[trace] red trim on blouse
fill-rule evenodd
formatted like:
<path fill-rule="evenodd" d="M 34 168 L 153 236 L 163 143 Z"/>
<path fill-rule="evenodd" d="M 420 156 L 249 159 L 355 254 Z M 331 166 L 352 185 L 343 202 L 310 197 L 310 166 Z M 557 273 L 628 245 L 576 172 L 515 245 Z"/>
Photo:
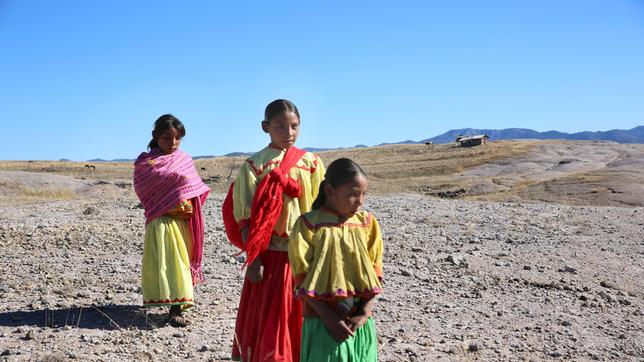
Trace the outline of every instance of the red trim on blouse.
<path fill-rule="evenodd" d="M 249 165 L 253 171 L 256 176 L 257 176 L 261 175 L 264 170 L 269 166 L 274 164 L 278 166 L 281 162 L 281 160 L 272 160 L 268 161 L 259 167 L 256 167 L 254 163 L 251 159 L 247 159 L 246 161 Z M 305 165 L 295 165 L 294 168 L 296 168 L 313 173 L 316 169 L 317 168 L 312 168 L 308 167 Z M 301 160 L 297 162 L 299 163 Z"/>
<path fill-rule="evenodd" d="M 314 154 L 313 165 L 313 167 L 311 167 L 311 173 L 313 173 L 317 170 L 318 166 L 318 156 Z"/>

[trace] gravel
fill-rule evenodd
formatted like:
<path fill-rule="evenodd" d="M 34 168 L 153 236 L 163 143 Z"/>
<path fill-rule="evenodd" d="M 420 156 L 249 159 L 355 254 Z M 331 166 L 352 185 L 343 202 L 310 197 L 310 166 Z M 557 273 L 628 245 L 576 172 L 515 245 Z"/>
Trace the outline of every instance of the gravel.
<path fill-rule="evenodd" d="M 473 202 L 401 194 L 369 197 L 366 206 L 380 221 L 385 243 L 384 294 L 377 299 L 374 314 L 378 332 L 380 361 L 479 360 L 619 359 L 636 361 L 644 358 L 643 276 L 644 250 L 644 209 L 640 208 L 563 206 L 558 204 Z M 181 331 L 164 325 L 165 310 L 141 309 L 140 272 L 144 225 L 143 212 L 130 188 L 117 188 L 103 198 L 98 190 L 91 199 L 61 201 L 25 206 L 0 206 L 0 360 L 192 360 L 215 361 L 230 359 L 237 305 L 242 282 L 242 260 L 225 239 L 220 213 L 223 195 L 213 193 L 205 205 L 206 234 L 204 268 L 208 283 L 196 289 L 197 306 L 186 315 L 194 323 Z"/>

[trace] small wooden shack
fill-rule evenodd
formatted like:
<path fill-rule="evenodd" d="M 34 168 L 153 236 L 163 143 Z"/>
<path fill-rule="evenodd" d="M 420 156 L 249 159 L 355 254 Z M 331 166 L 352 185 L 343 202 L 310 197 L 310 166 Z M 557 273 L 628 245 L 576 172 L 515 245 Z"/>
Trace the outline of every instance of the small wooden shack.
<path fill-rule="evenodd" d="M 460 144 L 461 147 L 470 147 L 482 145 L 487 144 L 490 138 L 486 135 L 474 135 L 472 136 L 459 136 L 456 138 L 456 142 Z"/>

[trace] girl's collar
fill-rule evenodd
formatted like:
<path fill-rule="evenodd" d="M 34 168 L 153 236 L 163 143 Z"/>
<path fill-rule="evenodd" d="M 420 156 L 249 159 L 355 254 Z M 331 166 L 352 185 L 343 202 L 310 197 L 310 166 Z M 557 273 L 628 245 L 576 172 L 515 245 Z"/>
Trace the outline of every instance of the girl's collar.
<path fill-rule="evenodd" d="M 332 210 L 323 206 L 322 206 L 318 209 L 321 211 L 326 213 L 331 214 L 338 217 L 341 217 L 341 215 L 334 210 Z"/>
<path fill-rule="evenodd" d="M 320 211 L 337 217 L 339 222 L 342 223 L 344 223 L 354 217 L 355 215 L 351 216 L 353 217 L 346 218 L 338 213 L 334 210 L 329 209 L 323 206 L 322 205 L 319 209 Z"/>
<path fill-rule="evenodd" d="M 283 149 L 274 145 L 271 143 L 269 143 L 268 146 L 269 148 L 280 151 L 285 151 L 283 152 L 287 151 L 287 149 Z"/>

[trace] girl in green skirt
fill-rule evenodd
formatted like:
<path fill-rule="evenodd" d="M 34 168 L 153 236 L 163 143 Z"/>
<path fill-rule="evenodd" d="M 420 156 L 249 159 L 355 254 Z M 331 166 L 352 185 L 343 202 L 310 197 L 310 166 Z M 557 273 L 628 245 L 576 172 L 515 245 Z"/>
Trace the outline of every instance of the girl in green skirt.
<path fill-rule="evenodd" d="M 312 211 L 299 217 L 290 236 L 289 247 L 289 259 L 295 280 L 295 296 L 303 300 L 303 317 L 301 361 L 377 361 L 377 336 L 371 313 L 375 295 L 381 293 L 383 242 L 378 223 L 372 214 L 361 209 L 368 186 L 367 178 L 363 170 L 351 160 L 344 158 L 333 162 L 327 170 Z"/>

